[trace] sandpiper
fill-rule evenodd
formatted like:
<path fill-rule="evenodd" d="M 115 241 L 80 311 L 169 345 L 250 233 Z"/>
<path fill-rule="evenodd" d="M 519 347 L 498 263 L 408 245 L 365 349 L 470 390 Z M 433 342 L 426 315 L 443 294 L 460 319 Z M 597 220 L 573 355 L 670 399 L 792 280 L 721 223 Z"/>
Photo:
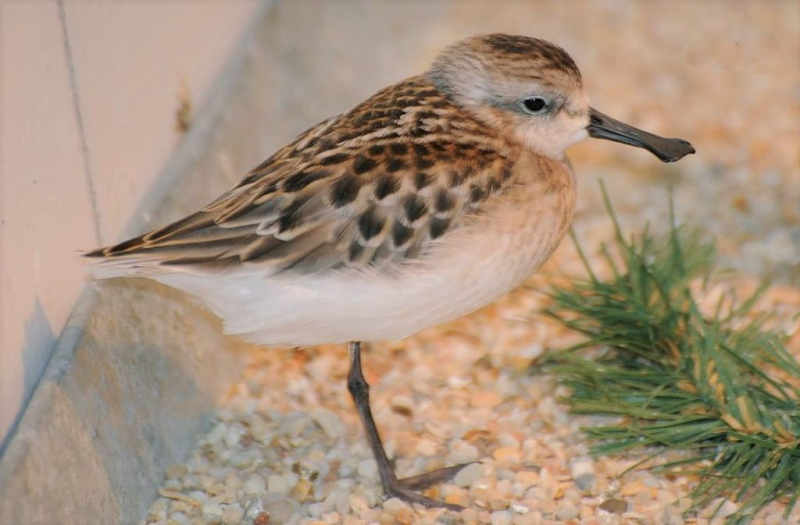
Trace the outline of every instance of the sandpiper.
<path fill-rule="evenodd" d="M 553 252 L 572 220 L 576 196 L 575 180 L 564 150 L 590 135 L 647 149 L 666 163 L 695 152 L 687 141 L 657 137 L 610 118 L 590 107 L 577 66 L 564 49 L 543 40 L 495 33 L 466 39 L 442 51 L 427 72 L 383 89 L 355 107 L 314 126 L 245 175 L 237 185 L 197 212 L 144 235 L 86 254 L 98 260 L 93 269 L 95 277 L 144 276 L 197 296 L 223 320 L 226 331 L 262 345 L 302 345 L 350 343 L 350 369 L 347 382 L 377 464 L 385 494 L 430 507 L 461 508 L 430 499 L 415 491 L 454 476 L 464 465 L 457 465 L 412 478 L 398 479 L 384 449 L 370 410 L 369 389 L 361 371 L 361 342 L 402 338 L 417 331 L 470 313 L 516 288 Z"/>

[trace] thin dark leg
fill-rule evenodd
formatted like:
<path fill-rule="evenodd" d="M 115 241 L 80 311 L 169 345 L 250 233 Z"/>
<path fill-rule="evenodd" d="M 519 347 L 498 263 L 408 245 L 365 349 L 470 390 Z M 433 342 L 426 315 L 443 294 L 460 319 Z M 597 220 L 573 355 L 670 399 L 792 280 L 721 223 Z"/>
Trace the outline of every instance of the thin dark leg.
<path fill-rule="evenodd" d="M 351 342 L 350 347 L 350 365 L 347 386 L 353 399 L 367 437 L 367 440 L 375 458 L 384 491 L 387 497 L 397 497 L 406 501 L 422 504 L 427 507 L 445 507 L 451 510 L 460 511 L 463 507 L 434 500 L 413 492 L 449 479 L 470 463 L 449 467 L 409 478 L 398 480 L 390 461 L 386 454 L 379 434 L 372 415 L 369 403 L 369 386 L 363 376 L 360 354 L 360 342 Z"/>

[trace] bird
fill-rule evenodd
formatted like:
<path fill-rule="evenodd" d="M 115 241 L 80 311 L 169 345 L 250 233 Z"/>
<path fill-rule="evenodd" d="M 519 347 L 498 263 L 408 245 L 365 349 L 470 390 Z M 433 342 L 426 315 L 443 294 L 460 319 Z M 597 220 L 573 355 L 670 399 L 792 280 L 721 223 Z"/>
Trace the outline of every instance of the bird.
<path fill-rule="evenodd" d="M 564 150 L 590 136 L 646 149 L 663 162 L 673 162 L 696 151 L 687 140 L 658 137 L 606 116 L 590 106 L 577 65 L 562 47 L 538 38 L 504 34 L 485 34 L 464 39 L 440 51 L 427 71 L 382 89 L 356 106 L 315 125 L 247 173 L 235 186 L 195 213 L 121 243 L 87 252 L 94 278 L 145 277 L 192 294 L 222 319 L 225 332 L 264 346 L 301 346 L 340 343 L 349 345 L 348 388 L 377 464 L 384 495 L 423 505 L 458 510 L 462 507 L 428 498 L 418 491 L 456 475 L 466 463 L 404 479 L 397 478 L 370 410 L 369 389 L 361 367 L 361 343 L 397 339 L 471 313 L 518 287 L 551 255 L 572 222 L 576 201 L 576 180 Z"/>

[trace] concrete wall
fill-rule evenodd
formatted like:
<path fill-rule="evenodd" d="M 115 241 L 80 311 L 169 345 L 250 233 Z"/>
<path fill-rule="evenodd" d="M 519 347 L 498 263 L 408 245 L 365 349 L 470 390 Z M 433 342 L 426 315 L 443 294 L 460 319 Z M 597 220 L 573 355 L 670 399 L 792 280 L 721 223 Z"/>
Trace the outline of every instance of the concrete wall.
<path fill-rule="evenodd" d="M 14 421 L 38 381 L 85 281 L 76 251 L 119 240 L 182 136 L 175 116 L 182 103 L 194 112 L 202 106 L 213 80 L 261 2 L 257 0 L 158 1 L 3 0 L 0 9 L 0 441 Z"/>

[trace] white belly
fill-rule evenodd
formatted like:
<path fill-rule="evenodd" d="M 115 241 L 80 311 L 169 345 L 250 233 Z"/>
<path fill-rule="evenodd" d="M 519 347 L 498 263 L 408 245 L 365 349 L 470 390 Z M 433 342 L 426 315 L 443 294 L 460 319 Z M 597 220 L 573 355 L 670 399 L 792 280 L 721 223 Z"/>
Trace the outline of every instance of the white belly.
<path fill-rule="evenodd" d="M 574 208 L 575 192 L 571 174 L 566 167 L 553 188 L 554 179 L 535 181 L 493 199 L 492 206 L 473 223 L 449 234 L 426 256 L 392 275 L 375 272 L 330 272 L 324 275 L 278 275 L 266 278 L 250 270 L 214 277 L 182 273 L 154 275 L 154 279 L 196 295 L 223 319 L 226 331 L 263 345 L 305 345 L 398 339 L 428 327 L 448 321 L 477 310 L 521 284 L 554 250 L 570 222 Z"/>

